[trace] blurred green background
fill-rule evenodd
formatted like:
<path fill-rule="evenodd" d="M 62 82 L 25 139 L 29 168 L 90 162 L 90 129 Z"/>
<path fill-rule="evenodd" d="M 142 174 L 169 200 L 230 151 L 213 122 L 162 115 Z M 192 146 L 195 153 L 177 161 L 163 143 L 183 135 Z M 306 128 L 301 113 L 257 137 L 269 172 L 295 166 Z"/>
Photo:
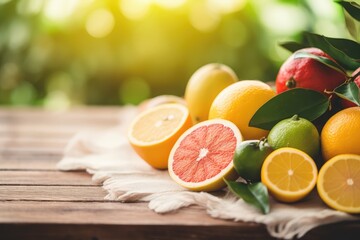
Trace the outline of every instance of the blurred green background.
<path fill-rule="evenodd" d="M 61 109 L 77 105 L 113 105 L 136 104 L 147 98 L 163 94 L 183 95 L 186 84 L 192 73 L 201 66 L 211 62 L 219 62 L 230 66 L 237 74 L 240 79 L 258 79 L 264 81 L 273 81 L 281 64 L 291 53 L 279 47 L 278 42 L 297 39 L 301 31 L 310 31 L 332 37 L 348 37 L 341 7 L 331 0 L 90 0 L 0 0 L 0 105 L 33 105 L 56 109 Z"/>

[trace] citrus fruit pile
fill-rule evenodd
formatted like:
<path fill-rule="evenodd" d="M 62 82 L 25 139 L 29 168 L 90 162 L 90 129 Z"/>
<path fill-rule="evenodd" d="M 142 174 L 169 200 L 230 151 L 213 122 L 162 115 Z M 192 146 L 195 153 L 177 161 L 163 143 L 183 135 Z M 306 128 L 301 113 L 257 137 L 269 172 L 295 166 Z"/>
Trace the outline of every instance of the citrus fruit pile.
<path fill-rule="evenodd" d="M 248 185 L 261 183 L 276 200 L 283 202 L 292 202 L 301 201 L 313 191 L 317 191 L 323 202 L 332 208 L 349 213 L 360 213 L 360 149 L 357 144 L 360 137 L 360 107 L 344 103 L 337 112 L 329 114 L 320 128 L 314 125 L 314 121 L 306 119 L 301 113 L 286 117 L 278 121 L 269 129 L 249 125 L 256 112 L 268 102 L 283 93 L 295 88 L 304 88 L 319 92 L 330 98 L 331 91 L 348 80 L 347 76 L 320 62 L 315 59 L 306 57 L 295 58 L 292 54 L 279 70 L 274 89 L 260 80 L 239 80 L 234 71 L 228 66 L 218 63 L 207 64 L 196 71 L 189 80 L 184 93 L 184 98 L 167 95 L 148 100 L 141 105 L 141 112 L 133 121 L 129 129 L 128 138 L 133 149 L 151 166 L 158 169 L 167 169 L 171 178 L 182 187 L 195 191 L 216 191 L 228 185 L 229 188 L 240 182 Z M 319 49 L 310 48 L 297 51 L 331 61 L 336 61 Z M 283 102 L 278 107 L 286 106 L 287 102 Z"/>

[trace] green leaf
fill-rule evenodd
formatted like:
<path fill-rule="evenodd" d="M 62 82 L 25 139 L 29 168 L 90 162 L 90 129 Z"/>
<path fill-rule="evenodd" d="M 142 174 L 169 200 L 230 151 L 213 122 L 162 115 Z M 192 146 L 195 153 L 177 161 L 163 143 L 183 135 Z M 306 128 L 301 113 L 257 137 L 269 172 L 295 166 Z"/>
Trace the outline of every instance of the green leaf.
<path fill-rule="evenodd" d="M 268 192 L 266 186 L 261 183 L 261 182 L 250 184 L 246 184 L 241 182 L 229 181 L 224 179 L 229 189 L 235 194 L 240 197 L 247 203 L 257 208 L 262 211 L 262 213 L 266 214 L 269 213 L 270 209 L 269 199 Z"/>
<path fill-rule="evenodd" d="M 314 47 L 321 49 L 335 59 L 337 63 L 347 70 L 354 70 L 360 67 L 360 44 L 354 41 L 348 39 L 338 38 L 332 38 L 308 32 L 302 32 L 302 39 L 299 43 L 293 42 L 289 42 L 281 43 L 280 45 L 289 51 L 294 52 L 298 50 L 303 48 Z"/>
<path fill-rule="evenodd" d="M 350 101 L 354 103 L 358 106 L 360 106 L 359 91 L 359 89 L 355 82 L 348 82 L 350 83 L 345 83 L 341 85 L 334 89 L 334 93 L 340 97 Z"/>
<path fill-rule="evenodd" d="M 292 41 L 287 41 L 289 42 L 284 42 L 279 44 L 279 45 L 288 50 L 291 52 L 294 52 L 303 48 L 304 48 L 308 47 L 304 45 L 303 44 Z"/>
<path fill-rule="evenodd" d="M 341 5 L 349 15 L 358 21 L 360 21 L 360 5 L 355 2 L 341 1 L 336 2 Z"/>
<path fill-rule="evenodd" d="M 350 70 L 354 70 L 360 66 L 360 44 L 354 41 L 347 39 L 331 38 L 316 34 L 308 32 L 303 33 L 304 40 L 304 44 L 311 47 L 315 47 L 321 49 L 332 57 L 341 65 L 345 68 Z"/>
<path fill-rule="evenodd" d="M 310 58 L 322 63 L 323 64 L 345 75 L 346 77 L 346 73 L 345 71 L 340 65 L 333 61 L 327 58 L 319 56 L 306 52 L 299 51 L 294 54 L 294 59 L 299 58 Z"/>
<path fill-rule="evenodd" d="M 313 90 L 301 88 L 294 88 L 281 93 L 272 98 L 257 110 L 250 121 L 249 126 L 261 128 L 266 130 L 270 130 L 275 124 L 284 119 L 289 118 L 296 114 L 303 118 L 313 121 L 327 111 L 330 103 L 328 98 L 323 94 L 319 92 Z"/>
<path fill-rule="evenodd" d="M 349 14 L 350 13 L 345 11 L 344 13 L 345 19 L 345 23 L 348 31 L 353 38 L 359 42 L 360 40 L 360 25 L 358 21 L 358 20 L 355 19 Z"/>

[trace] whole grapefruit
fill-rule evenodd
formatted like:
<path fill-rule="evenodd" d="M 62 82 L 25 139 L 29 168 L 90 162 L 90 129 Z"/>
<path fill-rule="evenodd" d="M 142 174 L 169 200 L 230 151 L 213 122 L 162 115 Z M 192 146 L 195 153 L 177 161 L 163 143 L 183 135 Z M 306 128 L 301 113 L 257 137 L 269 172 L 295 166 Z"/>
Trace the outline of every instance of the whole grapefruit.
<path fill-rule="evenodd" d="M 276 80 L 276 88 L 277 94 L 293 88 L 298 87 L 310 89 L 315 90 L 320 92 L 324 92 L 324 90 L 331 91 L 335 88 L 342 84 L 346 79 L 346 75 L 339 72 L 314 59 L 310 58 L 295 58 L 295 54 L 299 52 L 304 52 L 312 54 L 318 56 L 327 58 L 335 62 L 330 56 L 321 50 L 316 48 L 305 48 L 297 51 L 288 58 L 283 64 L 280 68 Z"/>

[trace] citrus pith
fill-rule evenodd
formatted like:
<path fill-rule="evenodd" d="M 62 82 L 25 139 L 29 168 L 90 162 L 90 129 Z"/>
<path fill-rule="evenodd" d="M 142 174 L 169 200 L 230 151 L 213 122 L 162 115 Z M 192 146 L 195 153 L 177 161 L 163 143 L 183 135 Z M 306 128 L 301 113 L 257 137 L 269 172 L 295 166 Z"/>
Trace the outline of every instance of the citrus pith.
<path fill-rule="evenodd" d="M 269 191 L 277 200 L 285 202 L 292 202 L 299 201 L 310 193 L 315 186 L 318 172 L 314 160 L 309 155 L 304 152 L 294 148 L 284 147 L 286 148 L 281 148 L 274 151 L 266 158 L 262 166 L 261 173 L 261 180 L 267 187 Z"/>
<path fill-rule="evenodd" d="M 171 149 L 176 141 L 184 131 L 192 126 L 192 122 L 188 110 L 184 105 L 176 103 L 171 104 L 164 104 L 144 111 L 135 118 L 129 128 L 128 135 L 129 142 L 138 155 L 154 168 L 162 169 L 166 169 L 168 164 L 167 163 Z"/>
<path fill-rule="evenodd" d="M 349 213 L 360 213 L 360 155 L 348 154 L 342 154 L 334 157 L 325 163 L 320 170 L 317 183 L 317 187 L 319 195 L 326 204 L 332 208 Z"/>
<path fill-rule="evenodd" d="M 213 191 L 218 190 L 225 186 L 223 178 L 232 179 L 237 176 L 233 164 L 233 157 L 237 144 L 243 140 L 240 132 L 236 126 L 230 121 L 219 119 L 214 119 L 201 122 L 195 125 L 186 131 L 182 135 L 177 141 L 172 149 L 169 157 L 168 166 L 169 173 L 172 179 L 180 185 L 188 189 L 195 191 Z"/>

